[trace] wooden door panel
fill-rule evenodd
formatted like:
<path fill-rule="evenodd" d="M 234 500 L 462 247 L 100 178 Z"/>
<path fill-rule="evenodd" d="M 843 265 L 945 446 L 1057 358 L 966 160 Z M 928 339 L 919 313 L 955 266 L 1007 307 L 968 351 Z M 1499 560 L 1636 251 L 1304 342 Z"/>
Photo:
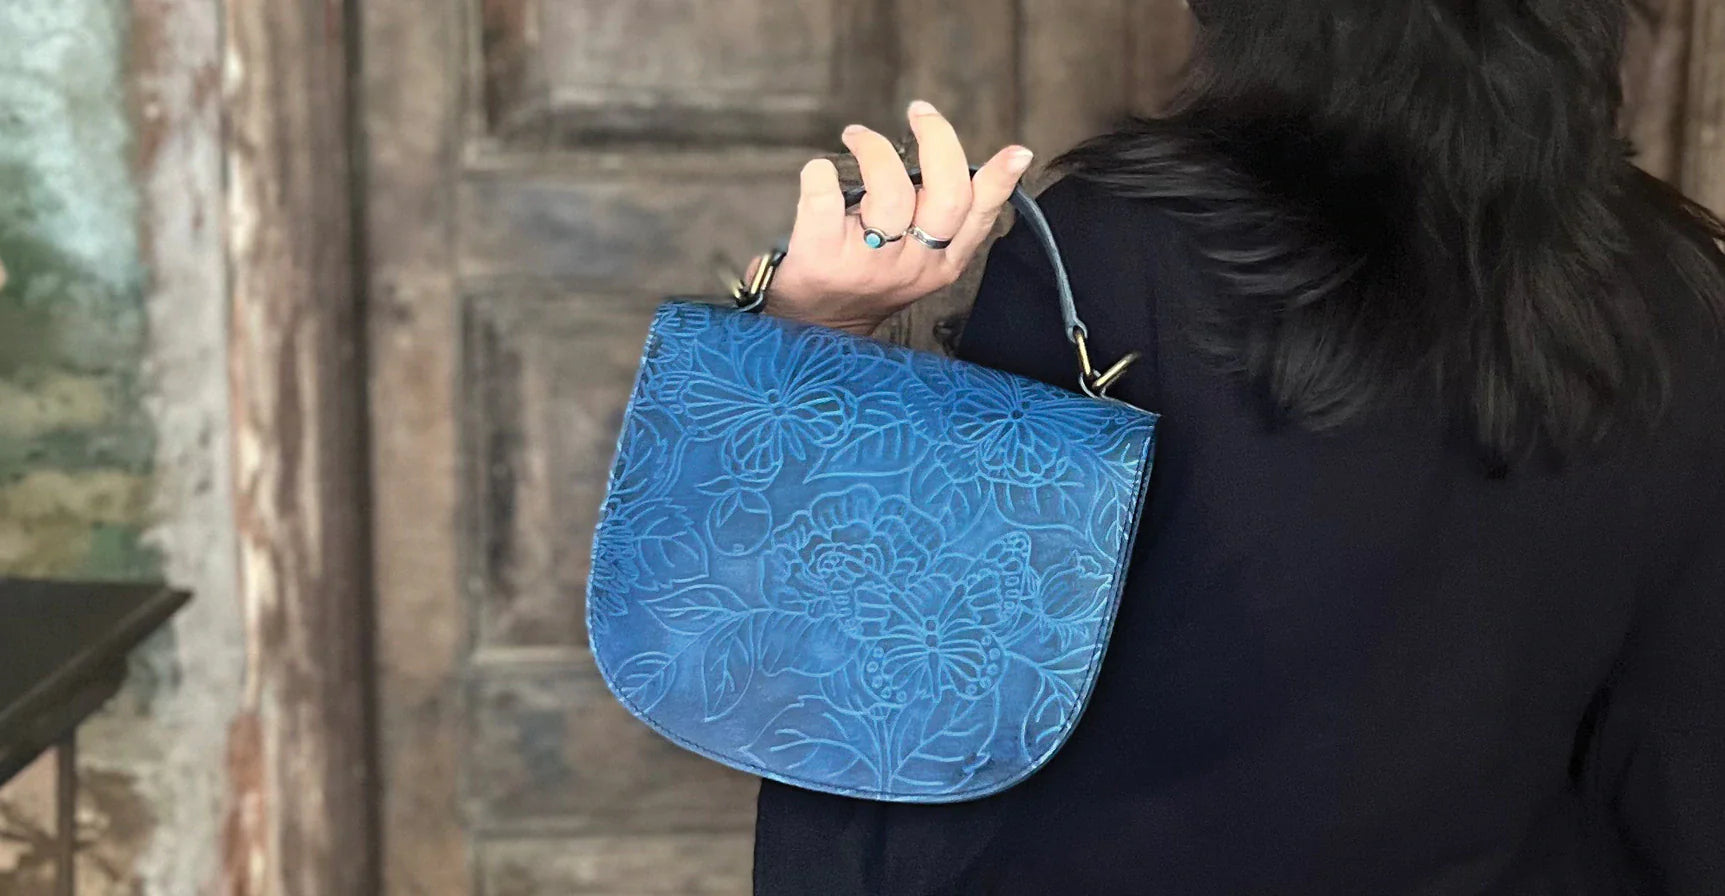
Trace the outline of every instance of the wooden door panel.
<path fill-rule="evenodd" d="M 476 108 L 466 111 L 455 177 L 452 259 L 460 301 L 460 466 L 466 478 L 458 533 L 470 645 L 463 671 L 462 823 L 480 893 L 744 893 L 747 889 L 755 780 L 685 753 L 627 715 L 601 683 L 586 647 L 583 600 L 591 537 L 617 432 L 651 311 L 665 294 L 715 291 L 714 258 L 742 259 L 783 234 L 795 205 L 797 168 L 822 145 L 832 147 L 841 122 L 897 100 L 870 79 L 893 52 L 888 4 L 874 0 L 654 0 L 625 4 L 597 0 L 489 0 L 478 7 Z"/>
<path fill-rule="evenodd" d="M 395 896 L 740 896 L 749 890 L 751 780 L 680 752 L 628 717 L 596 679 L 581 622 L 587 551 L 612 444 L 650 310 L 662 293 L 712 290 L 711 255 L 747 256 L 788 224 L 797 168 L 806 157 L 835 148 L 842 123 L 862 120 L 898 137 L 902 102 L 926 97 L 953 116 L 977 158 L 1016 139 L 1048 158 L 1126 112 L 1155 109 L 1169 97 L 1193 34 L 1179 0 L 369 0 L 361 4 L 370 264 L 369 325 L 385 893 Z M 1675 148 L 1703 146 L 1718 115 L 1696 116 L 1686 133 L 1674 111 L 1686 77 L 1700 100 L 1714 100 L 1718 54 L 1690 65 L 1688 27 L 1717 47 L 1725 22 L 1713 4 L 1658 0 L 1666 25 L 1637 37 L 1630 123 L 1660 173 L 1691 170 L 1688 186 L 1711 200 L 1720 194 L 1715 155 Z M 883 335 L 929 347 L 935 321 L 967 304 L 964 286 L 898 317 Z"/>
<path fill-rule="evenodd" d="M 481 835 L 614 836 L 678 833 L 746 832 L 752 820 L 752 800 L 758 784 L 750 777 L 721 768 L 678 747 L 631 718 L 585 664 L 550 662 L 489 665 L 472 683 L 466 805 L 469 824 Z"/>
<path fill-rule="evenodd" d="M 469 567 L 467 597 L 479 659 L 513 648 L 562 648 L 568 659 L 586 661 L 583 590 L 590 567 L 589 539 L 603 495 L 607 468 L 654 302 L 638 296 L 567 294 L 517 284 L 512 291 L 472 293 L 463 319 L 466 416 L 469 525 L 465 526 Z"/>
<path fill-rule="evenodd" d="M 811 156 L 835 150 L 843 123 L 861 120 L 899 137 L 903 102 L 923 96 L 950 112 L 978 159 L 1012 140 L 1027 140 L 1046 158 L 1141 102 L 1130 47 L 1179 43 L 1180 0 L 961 0 L 925 4 L 886 0 L 366 0 L 373 312 L 371 323 L 378 569 L 386 892 L 403 896 L 548 896 L 564 894 L 740 896 L 748 891 L 754 780 L 682 752 L 628 716 L 597 678 L 582 620 L 589 548 L 612 451 L 650 313 L 664 294 L 715 292 L 714 257 L 745 258 L 782 235 L 794 212 L 798 167 Z M 896 319 L 883 335 L 929 347 L 935 320 L 966 305 L 967 286 Z"/>
<path fill-rule="evenodd" d="M 476 856 L 477 892 L 483 896 L 736 896 L 750 891 L 752 838 L 745 835 L 679 835 L 587 838 L 576 840 L 546 838 L 489 840 L 479 846 Z"/>
<path fill-rule="evenodd" d="M 501 277 L 571 279 L 651 297 L 678 291 L 715 292 L 719 284 L 712 267 L 715 256 L 744 259 L 779 238 L 789 226 L 797 195 L 797 170 L 809 154 L 780 151 L 695 160 L 658 160 L 610 154 L 578 170 L 493 169 L 467 177 L 460 186 L 462 216 L 459 256 L 462 273 L 471 279 Z"/>
<path fill-rule="evenodd" d="M 481 10 L 485 119 L 497 140 L 516 146 L 577 148 L 595 141 L 620 140 L 662 143 L 694 140 L 707 147 L 724 141 L 754 145 L 826 143 L 837 130 L 840 116 L 886 100 L 877 88 L 895 54 L 890 0 L 486 0 Z"/>

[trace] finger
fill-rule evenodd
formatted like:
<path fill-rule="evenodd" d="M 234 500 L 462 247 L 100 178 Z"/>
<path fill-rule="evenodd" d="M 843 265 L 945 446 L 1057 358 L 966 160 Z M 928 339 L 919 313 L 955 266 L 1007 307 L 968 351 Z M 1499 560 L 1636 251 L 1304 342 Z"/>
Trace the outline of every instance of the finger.
<path fill-rule="evenodd" d="M 949 238 L 958 231 L 969 213 L 972 202 L 972 179 L 963 145 L 953 125 L 928 102 L 918 101 L 911 104 L 908 114 L 911 128 L 917 140 L 924 187 L 918 197 L 913 222 L 935 238 Z"/>
<path fill-rule="evenodd" d="M 795 221 L 788 246 L 789 252 L 807 257 L 835 258 L 843 248 L 847 231 L 846 208 L 837 167 L 829 159 L 815 159 L 806 164 L 801 171 L 801 189 Z"/>
<path fill-rule="evenodd" d="M 860 207 L 863 222 L 890 235 L 898 235 L 910 227 L 915 210 L 916 193 L 896 146 L 884 136 L 860 125 L 853 125 L 845 130 L 843 138 L 846 145 L 857 159 L 866 192 Z"/>
<path fill-rule="evenodd" d="M 967 263 L 989 236 L 1011 194 L 1018 186 L 1034 157 L 1030 150 L 1014 145 L 1003 150 L 982 167 L 973 180 L 973 201 L 968 216 L 946 251 L 951 263 L 961 266 Z"/>

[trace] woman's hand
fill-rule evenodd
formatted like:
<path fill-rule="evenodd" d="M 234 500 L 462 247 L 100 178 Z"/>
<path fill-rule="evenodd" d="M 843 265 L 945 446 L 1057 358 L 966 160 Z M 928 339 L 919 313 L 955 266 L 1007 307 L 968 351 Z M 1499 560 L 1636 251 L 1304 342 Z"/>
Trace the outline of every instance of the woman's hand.
<path fill-rule="evenodd" d="M 963 147 L 952 125 L 928 103 L 911 103 L 907 116 L 919 147 L 923 186 L 919 192 L 912 182 L 893 142 L 860 124 L 848 127 L 842 138 L 858 161 L 866 192 L 859 215 L 848 215 L 836 166 L 830 160 L 816 159 L 803 168 L 797 217 L 786 255 L 768 292 L 765 310 L 775 315 L 867 335 L 898 310 L 955 282 L 990 234 L 998 216 L 1033 158 L 1030 150 L 1016 145 L 1000 151 L 972 178 Z M 915 226 L 934 241 L 951 239 L 951 246 L 934 250 L 910 235 L 875 249 L 865 243 L 865 226 L 895 237 Z"/>

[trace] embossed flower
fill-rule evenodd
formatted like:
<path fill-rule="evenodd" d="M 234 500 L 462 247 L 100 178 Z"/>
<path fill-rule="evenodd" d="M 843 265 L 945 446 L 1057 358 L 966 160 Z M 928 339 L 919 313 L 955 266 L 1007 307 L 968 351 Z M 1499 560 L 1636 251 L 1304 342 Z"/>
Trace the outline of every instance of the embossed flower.
<path fill-rule="evenodd" d="M 707 438 L 722 441 L 721 456 L 731 472 L 755 479 L 767 479 L 777 474 L 788 458 L 806 462 L 816 453 L 844 442 L 854 418 L 856 398 L 844 385 L 842 357 L 784 351 L 787 343 L 782 335 L 764 328 L 755 328 L 722 347 L 706 346 L 693 365 L 681 398 L 682 410 Z"/>
<path fill-rule="evenodd" d="M 1074 555 L 1038 575 L 1037 609 L 1040 624 L 1071 644 L 1085 640 L 1107 619 L 1112 590 L 1107 587 L 1108 575 L 1097 558 L 1086 555 Z"/>
<path fill-rule="evenodd" d="M 910 581 L 926 571 L 941 540 L 941 529 L 933 519 L 900 497 L 883 498 L 873 488 L 858 485 L 846 491 L 821 497 L 777 531 L 767 568 L 769 590 L 781 605 L 808 609 L 827 608 L 836 615 L 852 617 L 858 604 L 879 599 L 892 583 Z"/>

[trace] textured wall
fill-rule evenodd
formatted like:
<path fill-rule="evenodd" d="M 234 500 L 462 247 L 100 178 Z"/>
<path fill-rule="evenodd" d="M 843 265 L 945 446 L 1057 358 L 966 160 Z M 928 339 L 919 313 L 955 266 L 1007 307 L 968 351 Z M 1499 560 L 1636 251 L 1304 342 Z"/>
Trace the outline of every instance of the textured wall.
<path fill-rule="evenodd" d="M 218 33 L 213 0 L 0 0 L 0 255 L 11 276 L 0 293 L 0 573 L 38 576 L 173 580 L 200 593 L 189 610 L 135 655 L 127 689 L 83 729 L 80 892 L 195 895 L 215 876 L 227 720 L 237 702 L 243 665 L 237 614 L 231 601 L 232 547 L 225 417 L 223 260 L 221 255 Z M 42 762 L 0 792 L 0 894 L 30 896 L 51 892 L 51 766 Z"/>
<path fill-rule="evenodd" d="M 130 182 L 128 129 L 121 97 L 125 4 L 111 0 L 11 0 L 0 5 L 0 252 L 11 278 L 0 298 L 0 568 L 17 574 L 146 577 L 155 573 L 157 562 L 140 544 L 148 497 L 152 433 L 138 401 L 144 318 L 136 223 L 137 195 Z"/>

